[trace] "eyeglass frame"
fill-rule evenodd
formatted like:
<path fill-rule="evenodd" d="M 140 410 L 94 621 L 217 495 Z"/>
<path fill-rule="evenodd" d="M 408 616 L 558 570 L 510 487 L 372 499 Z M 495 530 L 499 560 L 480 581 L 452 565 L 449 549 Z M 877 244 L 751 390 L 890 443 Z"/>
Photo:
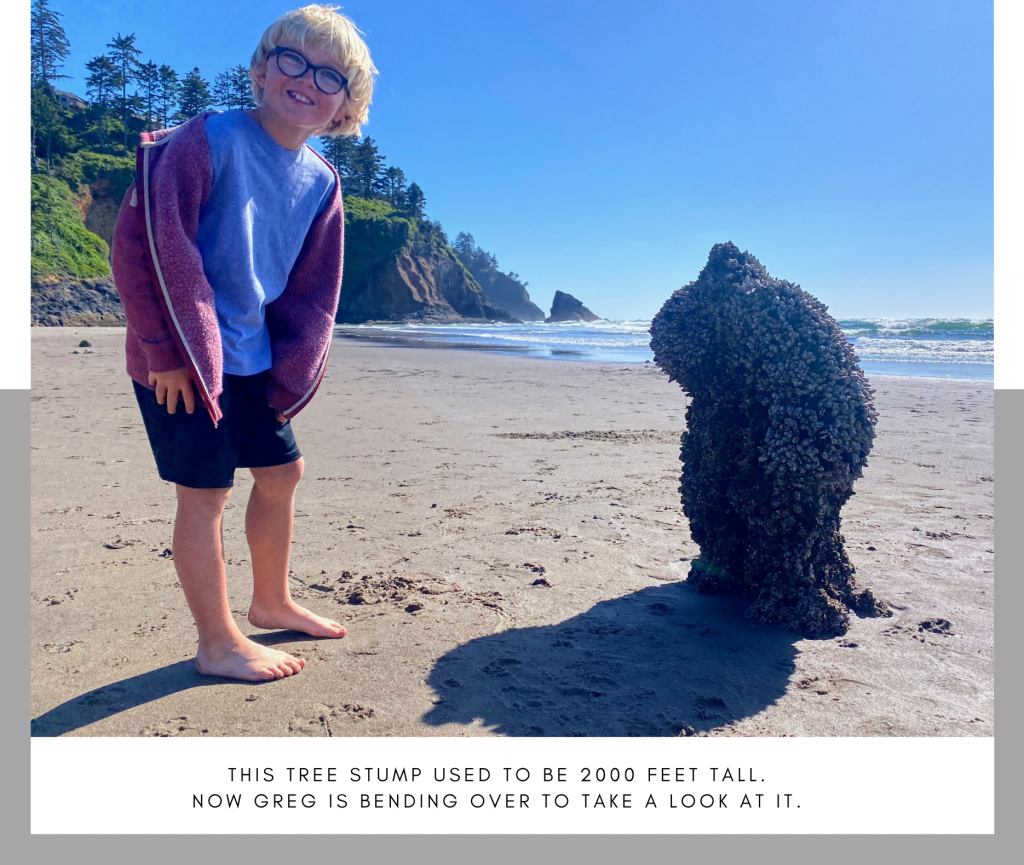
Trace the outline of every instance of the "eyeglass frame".
<path fill-rule="evenodd" d="M 319 66 L 312 64 L 299 50 L 284 46 L 277 46 L 268 53 L 274 55 L 276 65 L 281 73 L 291 78 L 302 78 L 309 70 L 313 69 L 313 81 L 316 88 L 327 95 L 336 95 L 343 90 L 350 95 L 348 78 L 333 66 Z M 294 75 L 283 70 L 280 65 L 280 54 L 286 51 L 296 55 L 303 60 L 306 65 L 301 73 Z M 339 76 L 342 81 L 342 87 L 337 91 L 331 93 L 320 86 L 317 80 L 317 72 L 322 69 L 329 71 Z"/>

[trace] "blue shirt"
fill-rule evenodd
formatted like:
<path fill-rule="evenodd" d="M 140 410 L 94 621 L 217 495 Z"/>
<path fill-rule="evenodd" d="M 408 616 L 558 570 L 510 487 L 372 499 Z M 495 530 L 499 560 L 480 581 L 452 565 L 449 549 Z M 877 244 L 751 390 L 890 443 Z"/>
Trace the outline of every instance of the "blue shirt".
<path fill-rule="evenodd" d="M 282 147 L 244 111 L 236 110 L 208 116 L 205 125 L 212 166 L 212 189 L 200 212 L 196 243 L 203 260 L 204 271 L 213 291 L 223 348 L 223 372 L 233 375 L 253 375 L 270 368 L 272 361 L 264 308 L 281 295 L 313 221 L 330 202 L 335 183 L 333 171 L 305 145 L 295 152 Z"/>

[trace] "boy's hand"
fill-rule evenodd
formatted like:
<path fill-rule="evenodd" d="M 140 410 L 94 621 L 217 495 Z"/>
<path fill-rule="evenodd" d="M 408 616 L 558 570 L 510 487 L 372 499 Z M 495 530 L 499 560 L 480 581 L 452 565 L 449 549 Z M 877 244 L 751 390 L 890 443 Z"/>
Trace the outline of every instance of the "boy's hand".
<path fill-rule="evenodd" d="M 149 383 L 155 386 L 157 402 L 162 405 L 166 404 L 168 413 L 174 415 L 180 398 L 184 403 L 187 414 L 195 413 L 195 397 L 192 382 L 186 366 L 175 370 L 149 373 Z"/>
<path fill-rule="evenodd" d="M 276 418 L 279 423 L 284 424 L 288 419 L 283 413 L 277 412 L 276 414 Z"/>

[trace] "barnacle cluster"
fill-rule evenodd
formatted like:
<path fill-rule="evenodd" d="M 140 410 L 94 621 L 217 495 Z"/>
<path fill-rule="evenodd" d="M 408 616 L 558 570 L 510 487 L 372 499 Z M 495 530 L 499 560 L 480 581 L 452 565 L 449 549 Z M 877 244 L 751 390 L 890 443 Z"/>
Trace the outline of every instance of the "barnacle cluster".
<path fill-rule="evenodd" d="M 653 319 L 650 331 L 655 362 L 693 398 L 686 411 L 687 429 L 681 440 L 681 500 L 701 556 L 692 563 L 688 581 L 702 593 L 723 592 L 754 596 L 746 615 L 758 622 L 779 624 L 809 636 L 826 637 L 846 633 L 851 608 L 861 615 L 886 615 L 888 610 L 867 591 L 855 593 L 852 567 L 840 531 L 840 511 L 867 462 L 877 418 L 870 389 L 847 339 L 822 303 L 789 281 L 774 279 L 754 256 L 730 243 L 716 244 L 697 280 L 673 293 Z"/>

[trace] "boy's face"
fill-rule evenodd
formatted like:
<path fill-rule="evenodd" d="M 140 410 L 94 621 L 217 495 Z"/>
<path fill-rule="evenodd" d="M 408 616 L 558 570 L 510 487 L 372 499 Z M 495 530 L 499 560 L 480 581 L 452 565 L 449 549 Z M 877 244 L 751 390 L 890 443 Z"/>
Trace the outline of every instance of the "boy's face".
<path fill-rule="evenodd" d="M 312 68 L 307 69 L 304 75 L 298 78 L 287 75 L 280 70 L 275 55 L 267 59 L 265 71 L 256 77 L 264 89 L 264 96 L 260 107 L 262 112 L 272 113 L 281 122 L 304 131 L 307 136 L 329 124 L 335 117 L 339 116 L 346 97 L 345 88 L 336 94 L 326 94 L 314 84 Z M 298 52 L 313 66 L 328 66 L 338 70 L 337 60 L 327 48 L 310 43 L 301 49 L 290 44 L 282 45 Z"/>

